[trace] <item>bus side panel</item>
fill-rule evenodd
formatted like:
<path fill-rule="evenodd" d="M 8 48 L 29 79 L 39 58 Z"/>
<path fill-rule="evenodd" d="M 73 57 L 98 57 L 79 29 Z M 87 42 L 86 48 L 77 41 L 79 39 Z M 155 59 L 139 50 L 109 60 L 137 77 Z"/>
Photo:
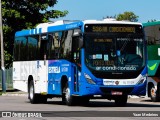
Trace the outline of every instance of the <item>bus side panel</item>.
<path fill-rule="evenodd" d="M 71 72 L 70 67 L 71 69 L 70 64 L 68 61 L 64 60 L 49 60 L 48 63 L 48 94 L 62 95 L 61 94 L 61 80 L 62 76 L 66 76 L 68 80 L 70 78 L 70 74 Z"/>
<path fill-rule="evenodd" d="M 20 62 L 13 62 L 13 88 L 16 89 L 26 92 L 27 92 L 27 79 L 21 80 L 21 73 L 24 71 L 21 71 Z"/>
<path fill-rule="evenodd" d="M 13 62 L 13 88 L 26 92 L 28 91 L 28 80 L 29 76 L 32 76 L 34 80 L 37 80 L 37 68 L 36 61 L 27 61 L 25 62 L 22 61 L 18 62 Z"/>
<path fill-rule="evenodd" d="M 48 71 L 48 61 L 47 60 L 45 61 L 36 61 L 36 65 L 35 65 L 37 68 L 37 79 L 34 79 L 35 91 L 35 93 L 47 93 L 48 91 L 47 87 L 48 89 L 48 73 L 47 75 Z"/>

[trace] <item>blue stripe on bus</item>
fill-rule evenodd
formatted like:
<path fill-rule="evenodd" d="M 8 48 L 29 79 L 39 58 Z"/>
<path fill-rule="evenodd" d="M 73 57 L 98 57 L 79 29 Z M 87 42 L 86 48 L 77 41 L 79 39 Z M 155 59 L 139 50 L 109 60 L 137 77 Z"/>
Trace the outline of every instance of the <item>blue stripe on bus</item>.
<path fill-rule="evenodd" d="M 83 22 L 75 22 L 75 23 L 60 25 L 54 26 L 50 26 L 48 27 L 46 32 L 51 32 L 59 31 L 68 30 L 72 29 L 79 28 L 83 25 Z M 34 35 L 37 34 L 46 33 L 41 31 L 43 30 L 42 29 L 44 28 L 36 28 L 34 29 L 24 30 L 16 32 L 15 36 L 17 37 L 20 36 Z"/>
<path fill-rule="evenodd" d="M 16 32 L 15 36 L 17 37 L 20 36 L 25 36 L 29 35 L 30 31 L 29 33 L 30 30 L 24 30 Z"/>
<path fill-rule="evenodd" d="M 52 26 L 48 27 L 48 32 L 60 31 L 64 30 L 68 30 L 78 28 L 82 26 L 83 24 L 83 22 L 74 22 L 76 23 L 67 24 L 55 26 Z"/>

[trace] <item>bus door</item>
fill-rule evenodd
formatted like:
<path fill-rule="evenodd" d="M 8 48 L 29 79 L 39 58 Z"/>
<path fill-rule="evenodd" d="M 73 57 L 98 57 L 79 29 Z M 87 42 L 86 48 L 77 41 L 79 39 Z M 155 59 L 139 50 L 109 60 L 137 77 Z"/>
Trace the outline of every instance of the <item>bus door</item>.
<path fill-rule="evenodd" d="M 82 41 L 82 37 L 80 36 L 74 36 L 72 42 L 72 57 L 73 63 L 74 63 L 72 67 L 73 73 L 72 75 L 75 75 L 73 76 L 74 80 L 74 93 L 78 93 L 77 94 L 79 93 L 79 88 L 80 82 L 79 84 L 80 79 L 81 69 L 81 53 Z"/>
<path fill-rule="evenodd" d="M 72 65 L 72 71 L 73 69 L 72 73 L 73 77 L 72 75 L 73 81 L 73 90 L 75 94 L 77 93 L 78 95 L 79 89 L 79 80 L 78 73 L 78 69 L 76 65 Z"/>

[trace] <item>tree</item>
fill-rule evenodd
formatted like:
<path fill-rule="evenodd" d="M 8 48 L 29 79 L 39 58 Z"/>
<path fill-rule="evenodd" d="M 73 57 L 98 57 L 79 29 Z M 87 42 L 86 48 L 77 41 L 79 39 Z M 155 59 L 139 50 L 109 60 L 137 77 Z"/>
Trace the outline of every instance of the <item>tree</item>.
<path fill-rule="evenodd" d="M 139 16 L 136 15 L 132 12 L 126 12 L 128 11 L 124 12 L 123 14 L 118 14 L 116 18 L 118 20 L 128 20 L 132 22 L 137 22 L 139 17 Z"/>
<path fill-rule="evenodd" d="M 4 38 L 5 44 L 4 42 L 5 56 L 5 65 L 6 67 L 10 67 L 12 62 L 13 50 L 13 44 L 15 32 L 23 29 L 27 29 L 35 27 L 38 23 L 48 22 L 49 20 L 49 18 L 57 18 L 65 16 L 68 14 L 68 11 L 62 11 L 50 9 L 49 11 L 48 7 L 54 7 L 54 5 L 58 3 L 58 0 L 3 0 L 2 5 L 3 30 L 4 34 Z"/>

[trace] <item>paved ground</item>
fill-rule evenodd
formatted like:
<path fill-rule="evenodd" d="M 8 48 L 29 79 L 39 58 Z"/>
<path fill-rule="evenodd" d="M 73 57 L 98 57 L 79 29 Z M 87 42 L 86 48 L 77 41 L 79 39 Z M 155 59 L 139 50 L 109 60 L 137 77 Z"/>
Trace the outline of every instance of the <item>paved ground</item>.
<path fill-rule="evenodd" d="M 148 117 L 141 116 L 139 117 L 135 117 L 135 116 L 143 113 L 147 114 L 151 112 L 160 116 L 160 102 L 154 102 L 156 103 L 151 102 L 149 98 L 142 97 L 133 97 L 128 99 L 128 103 L 126 107 L 115 107 L 114 102 L 115 101 L 109 101 L 105 99 L 95 99 L 91 100 L 88 106 L 67 106 L 63 104 L 62 103 L 60 98 L 57 98 L 49 99 L 47 103 L 45 104 L 30 104 L 27 98 L 27 94 L 23 92 L 7 92 L 7 93 L 0 96 L 0 111 L 4 112 L 5 111 L 13 112 L 17 111 L 19 112 L 23 112 L 27 111 L 32 113 L 38 111 L 47 117 L 40 118 L 42 117 L 36 118 L 13 118 L 10 120 L 33 120 L 31 119 L 38 120 L 50 120 L 54 119 L 63 120 L 78 120 L 82 119 L 91 120 L 102 120 L 111 119 L 109 120 L 117 119 L 117 120 L 121 119 L 125 120 L 134 119 L 150 120 L 152 118 L 153 119 L 158 120 L 158 118 L 153 116 L 150 118 Z M 8 120 L 10 118 L 0 118 L 0 120 Z M 127 115 L 131 117 L 124 117 Z M 107 116 L 113 116 L 111 117 L 105 117 Z"/>

